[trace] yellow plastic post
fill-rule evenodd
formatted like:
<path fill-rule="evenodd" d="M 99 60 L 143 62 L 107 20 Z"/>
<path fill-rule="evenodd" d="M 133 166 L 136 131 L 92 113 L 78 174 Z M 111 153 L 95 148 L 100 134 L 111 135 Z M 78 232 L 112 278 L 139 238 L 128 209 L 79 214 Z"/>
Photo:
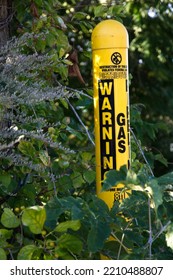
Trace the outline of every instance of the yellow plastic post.
<path fill-rule="evenodd" d="M 94 29 L 92 35 L 93 68 L 94 101 L 95 134 L 96 154 L 96 173 L 97 195 L 106 202 L 110 209 L 113 205 L 114 201 L 118 200 L 120 201 L 125 198 L 126 194 L 121 192 L 123 186 L 112 187 L 109 191 L 102 192 L 102 181 L 104 180 L 106 172 L 113 169 L 119 170 L 121 166 L 125 165 L 129 168 L 130 160 L 129 112 L 128 70 L 128 50 L 129 44 L 127 31 L 123 24 L 117 21 L 109 19 L 101 22 Z"/>

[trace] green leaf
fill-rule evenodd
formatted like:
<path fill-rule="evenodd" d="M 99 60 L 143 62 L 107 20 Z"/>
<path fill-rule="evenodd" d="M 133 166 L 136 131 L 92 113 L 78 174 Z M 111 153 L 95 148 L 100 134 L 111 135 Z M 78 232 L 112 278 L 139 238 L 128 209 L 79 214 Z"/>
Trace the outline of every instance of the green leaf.
<path fill-rule="evenodd" d="M 60 101 L 65 108 L 68 109 L 69 106 L 68 105 L 67 101 L 65 99 L 61 98 L 60 97 Z"/>
<path fill-rule="evenodd" d="M 18 150 L 19 148 L 20 152 L 27 156 L 32 156 L 30 157 L 35 158 L 36 154 L 36 151 L 32 144 L 33 143 L 31 143 L 27 141 L 22 140 L 22 142 L 21 140 L 18 146 Z"/>
<path fill-rule="evenodd" d="M 84 182 L 84 181 L 80 172 L 75 172 L 71 175 L 72 183 L 74 188 L 80 188 Z"/>
<path fill-rule="evenodd" d="M 88 182 L 90 185 L 95 179 L 95 175 L 96 177 L 95 171 L 89 170 L 91 171 L 86 171 L 83 175 L 83 176 L 87 183 Z"/>
<path fill-rule="evenodd" d="M 57 17 L 56 19 L 58 23 L 62 29 L 66 29 L 67 27 L 64 22 L 62 18 L 58 16 Z"/>
<path fill-rule="evenodd" d="M 20 225 L 20 221 L 18 217 L 14 216 L 16 215 L 12 212 L 12 210 L 8 208 L 4 208 L 4 211 L 1 217 L 1 223 L 2 223 L 4 227 L 9 228 L 15 228 L 19 226 Z"/>
<path fill-rule="evenodd" d="M 108 12 L 108 14 L 112 16 L 116 16 L 120 15 L 124 8 L 123 5 L 111 5 L 113 6 L 109 7 Z"/>
<path fill-rule="evenodd" d="M 103 17 L 105 12 L 107 11 L 107 7 L 105 7 L 101 5 L 97 6 L 95 6 L 94 9 L 94 13 L 95 17 Z"/>
<path fill-rule="evenodd" d="M 46 42 L 49 47 L 51 47 L 55 46 L 56 42 L 56 38 L 54 34 L 49 32 L 46 38 Z"/>
<path fill-rule="evenodd" d="M 72 20 L 75 19 L 79 20 L 84 19 L 86 18 L 87 14 L 82 12 L 76 12 L 73 17 Z"/>
<path fill-rule="evenodd" d="M 45 205 L 46 213 L 46 219 L 45 226 L 50 227 L 48 228 L 54 229 L 56 226 L 59 216 L 63 213 L 64 209 L 63 210 L 63 205 L 59 199 L 55 197 L 48 201 L 49 202 Z"/>
<path fill-rule="evenodd" d="M 80 22 L 80 27 L 83 33 L 84 33 L 88 34 L 88 30 L 91 28 L 87 28 L 86 23 L 84 22 Z"/>
<path fill-rule="evenodd" d="M 81 155 L 83 161 L 87 162 L 91 160 L 92 158 L 92 153 L 87 152 L 83 152 Z"/>
<path fill-rule="evenodd" d="M 158 208 L 163 202 L 163 193 L 164 189 L 160 186 L 159 187 L 158 183 L 156 179 L 151 180 L 148 184 L 150 186 L 146 188 L 147 192 L 148 190 L 153 200 L 155 207 L 156 213 Z"/>
<path fill-rule="evenodd" d="M 70 234 L 65 233 L 65 234 L 62 235 L 58 240 L 59 248 L 62 248 L 68 250 L 66 251 L 70 251 L 75 254 L 79 254 L 82 250 L 83 246 L 82 241 L 77 237 Z"/>
<path fill-rule="evenodd" d="M 43 0 L 34 0 L 35 4 L 39 6 L 42 6 L 43 2 Z"/>
<path fill-rule="evenodd" d="M 64 48 L 64 50 L 68 51 L 70 46 L 69 45 L 68 39 L 66 35 L 65 36 L 64 31 L 56 29 L 55 28 L 56 37 L 57 37 L 56 39 L 57 45 L 59 49 L 62 48 Z"/>
<path fill-rule="evenodd" d="M 39 51 L 44 52 L 46 47 L 46 40 L 42 39 L 43 38 L 38 38 L 36 42 L 36 49 Z"/>
<path fill-rule="evenodd" d="M 89 223 L 90 221 L 89 230 L 87 241 L 88 250 L 92 252 L 96 252 L 102 249 L 104 243 L 110 235 L 111 231 L 110 225 L 113 221 L 110 215 L 109 209 L 106 203 L 102 200 L 97 197 L 93 197 L 91 202 L 89 206 L 90 206 L 90 216 Z"/>
<path fill-rule="evenodd" d="M 173 172 L 169 172 L 171 173 L 168 173 L 162 176 L 157 178 L 159 184 L 162 185 L 166 185 L 164 186 L 168 185 L 172 185 L 173 183 Z"/>
<path fill-rule="evenodd" d="M 59 53 L 59 58 L 62 58 L 65 54 L 65 50 L 62 48 L 60 48 Z"/>
<path fill-rule="evenodd" d="M 69 132 L 71 132 L 69 133 L 77 137 L 78 139 L 83 140 L 83 138 L 81 134 L 82 133 L 80 133 L 76 130 L 68 126 L 67 126 L 66 130 Z"/>
<path fill-rule="evenodd" d="M 62 78 L 62 79 L 66 80 L 68 76 L 68 70 L 67 66 L 63 65 L 59 65 L 55 68 L 57 69 L 54 69 L 54 71 L 60 74 Z"/>
<path fill-rule="evenodd" d="M 0 248 L 0 260 L 6 260 L 7 258 L 6 254 L 4 250 L 5 249 Z"/>
<path fill-rule="evenodd" d="M 168 226 L 166 234 L 165 237 L 166 235 L 166 240 L 167 246 L 171 248 L 173 251 L 173 223 L 172 223 Z"/>
<path fill-rule="evenodd" d="M 10 185 L 11 181 L 11 176 L 8 174 L 1 174 L 0 177 L 0 182 L 1 182 L 3 186 L 8 187 Z"/>
<path fill-rule="evenodd" d="M 108 223 L 104 221 L 101 221 L 101 219 L 96 219 L 94 224 L 93 222 L 92 226 L 91 224 L 91 229 L 89 232 L 87 240 L 88 248 L 89 251 L 93 252 L 93 253 L 98 251 L 101 250 L 104 245 L 104 243 L 110 235 L 111 232 L 110 227 Z"/>
<path fill-rule="evenodd" d="M 24 209 L 22 217 L 22 223 L 26 226 L 28 226 L 31 232 L 35 234 L 40 234 L 43 228 L 46 218 L 46 212 L 44 208 L 40 206 L 35 206 L 28 208 Z"/>
<path fill-rule="evenodd" d="M 45 150 L 41 150 L 39 153 L 39 157 L 43 164 L 48 167 L 50 166 L 50 158 L 47 151 Z"/>
<path fill-rule="evenodd" d="M 21 249 L 18 254 L 17 259 L 18 260 L 28 260 L 37 259 L 37 257 L 33 255 L 36 255 L 37 251 L 39 253 L 40 250 L 34 245 L 30 244 L 32 245 L 27 245 L 21 248 Z"/>
<path fill-rule="evenodd" d="M 106 177 L 104 181 L 103 182 L 102 192 L 103 191 L 104 191 L 108 190 L 114 186 L 116 186 L 121 183 L 125 183 L 127 172 L 127 168 L 125 165 L 121 167 L 119 171 L 115 170 L 111 170 L 107 172 L 106 173 Z"/>
<path fill-rule="evenodd" d="M 69 229 L 73 229 L 71 230 L 76 231 L 80 229 L 81 225 L 80 220 L 73 220 L 69 221 L 66 221 L 59 224 L 55 229 L 55 231 L 60 232 L 65 232 Z"/>
<path fill-rule="evenodd" d="M 158 154 L 154 156 L 155 160 L 159 161 L 167 167 L 168 166 L 168 162 L 166 158 L 161 154 Z"/>
<path fill-rule="evenodd" d="M 13 230 L 1 229 L 0 230 L 0 238 L 2 238 L 6 240 L 6 239 L 10 239 L 13 233 Z"/>

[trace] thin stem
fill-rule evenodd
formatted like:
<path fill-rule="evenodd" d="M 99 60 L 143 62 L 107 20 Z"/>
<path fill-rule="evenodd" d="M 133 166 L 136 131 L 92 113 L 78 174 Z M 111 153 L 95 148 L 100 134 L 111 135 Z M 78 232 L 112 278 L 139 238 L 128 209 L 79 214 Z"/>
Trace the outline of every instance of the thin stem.
<path fill-rule="evenodd" d="M 149 164 L 147 159 L 141 146 L 139 142 L 134 133 L 132 128 L 130 128 L 130 130 L 137 145 L 143 157 L 143 158 L 145 161 L 150 172 L 152 176 L 153 178 L 154 176 L 154 174 Z"/>
<path fill-rule="evenodd" d="M 153 238 L 153 242 L 162 234 L 171 223 L 170 219 L 166 224 L 166 225 L 161 227 L 161 229 Z"/>
<path fill-rule="evenodd" d="M 56 198 L 57 196 L 57 191 L 55 182 L 55 178 L 51 167 L 50 168 L 50 176 L 53 186 L 54 194 Z"/>
<path fill-rule="evenodd" d="M 117 258 L 118 261 L 120 258 L 121 251 L 124 238 L 124 237 L 125 236 L 123 232 L 121 239 L 121 242 L 119 248 Z"/>
<path fill-rule="evenodd" d="M 67 98 L 65 98 L 70 107 L 74 113 L 78 120 L 85 130 L 88 137 L 91 143 L 95 146 L 95 144 L 93 140 L 90 135 L 88 130 L 81 119 L 73 106 L 69 101 Z"/>
<path fill-rule="evenodd" d="M 116 240 L 127 253 L 129 253 L 129 250 L 121 241 L 113 232 L 111 232 L 111 236 Z"/>
<path fill-rule="evenodd" d="M 149 226 L 149 237 L 148 241 L 149 247 L 149 257 L 150 261 L 152 257 L 152 246 L 153 240 L 152 235 L 152 231 L 151 216 L 151 210 L 150 203 L 150 199 L 148 196 L 148 212 Z"/>

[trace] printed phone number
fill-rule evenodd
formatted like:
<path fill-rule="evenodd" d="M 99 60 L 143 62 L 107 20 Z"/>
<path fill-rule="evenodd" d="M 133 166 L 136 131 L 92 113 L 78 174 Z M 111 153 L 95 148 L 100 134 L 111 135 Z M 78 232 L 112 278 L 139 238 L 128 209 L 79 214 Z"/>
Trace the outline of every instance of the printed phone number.
<path fill-rule="evenodd" d="M 104 267 L 103 270 L 104 270 L 103 275 L 111 276 L 112 275 L 161 275 L 162 271 L 163 271 L 163 267 Z M 98 272 L 100 272 L 99 270 Z"/>

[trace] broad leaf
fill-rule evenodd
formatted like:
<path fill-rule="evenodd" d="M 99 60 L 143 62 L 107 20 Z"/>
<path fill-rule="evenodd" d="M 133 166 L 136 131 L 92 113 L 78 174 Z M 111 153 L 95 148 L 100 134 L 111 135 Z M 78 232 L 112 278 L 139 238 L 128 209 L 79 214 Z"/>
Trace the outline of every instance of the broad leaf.
<path fill-rule="evenodd" d="M 0 260 L 6 260 L 7 258 L 6 254 L 4 249 L 0 248 Z"/>
<path fill-rule="evenodd" d="M 1 229 L 0 230 L 0 238 L 2 238 L 6 240 L 6 239 L 10 239 L 13 233 L 13 230 Z"/>
<path fill-rule="evenodd" d="M 83 176 L 87 183 L 88 182 L 90 185 L 95 179 L 95 175 L 96 177 L 95 171 L 91 170 L 87 171 L 83 174 Z"/>
<path fill-rule="evenodd" d="M 66 221 L 59 224 L 55 229 L 55 231 L 60 232 L 65 232 L 69 229 L 74 230 L 72 231 L 76 231 L 80 229 L 81 225 L 80 221 L 78 220 L 69 220 L 71 221 Z"/>
<path fill-rule="evenodd" d="M 40 234 L 43 228 L 46 218 L 46 212 L 44 208 L 39 206 L 33 206 L 35 207 L 31 207 L 24 210 L 22 217 L 22 223 L 26 226 L 28 226 L 31 232 L 35 234 Z"/>
<path fill-rule="evenodd" d="M 111 170 L 107 172 L 106 173 L 106 177 L 104 181 L 103 180 L 103 184 L 102 191 L 104 191 L 108 190 L 114 186 L 118 185 L 120 183 L 124 183 L 126 179 L 127 171 L 127 169 L 125 165 L 121 167 L 119 171 L 115 170 Z"/>
<path fill-rule="evenodd" d="M 166 185 L 164 186 L 169 185 L 173 185 L 173 172 L 169 172 L 171 173 L 168 173 L 158 178 L 157 179 L 159 184 L 162 185 Z"/>
<path fill-rule="evenodd" d="M 70 234 L 64 233 L 66 234 L 64 234 L 59 238 L 58 243 L 59 248 L 63 249 L 67 249 L 65 250 L 70 251 L 75 254 L 79 254 L 82 250 L 83 246 L 82 241 L 78 238 L 77 237 Z"/>
<path fill-rule="evenodd" d="M 32 245 L 27 245 L 21 248 L 21 249 L 18 254 L 17 259 L 20 260 L 28 260 L 37 259 L 36 254 L 38 251 L 38 256 L 40 251 L 35 245 L 30 244 Z"/>
<path fill-rule="evenodd" d="M 18 150 L 19 148 L 20 152 L 27 156 L 29 156 L 33 158 L 35 157 L 36 153 L 36 151 L 32 144 L 33 143 L 31 143 L 27 141 L 24 140 L 20 141 L 20 142 L 18 146 Z"/>
<path fill-rule="evenodd" d="M 92 224 L 91 229 L 89 232 L 87 242 L 88 246 L 88 250 L 92 252 L 96 252 L 102 249 L 104 245 L 104 243 L 110 235 L 111 231 L 109 226 L 107 222 L 103 221 L 100 220 L 102 219 L 98 219 L 94 221 L 96 222 Z"/>
<path fill-rule="evenodd" d="M 148 190 L 153 200 L 155 207 L 156 213 L 158 208 L 162 203 L 163 201 L 163 193 L 164 189 L 160 186 L 159 187 L 158 183 L 156 179 L 151 180 L 148 184 L 150 186 L 146 188 L 147 192 Z"/>
<path fill-rule="evenodd" d="M 10 175 L 6 173 L 7 174 L 1 174 L 0 177 L 0 182 L 1 182 L 3 186 L 8 187 L 10 185 L 11 181 L 11 176 Z"/>
<path fill-rule="evenodd" d="M 8 208 L 4 208 L 4 211 L 1 217 L 1 223 L 2 223 L 4 227 L 9 228 L 15 228 L 19 226 L 20 224 L 20 219 L 17 217 L 15 215 L 12 211 L 12 210 Z"/>
<path fill-rule="evenodd" d="M 169 246 L 173 251 L 173 223 L 171 223 L 168 227 L 166 235 L 166 240 L 168 248 Z"/>

